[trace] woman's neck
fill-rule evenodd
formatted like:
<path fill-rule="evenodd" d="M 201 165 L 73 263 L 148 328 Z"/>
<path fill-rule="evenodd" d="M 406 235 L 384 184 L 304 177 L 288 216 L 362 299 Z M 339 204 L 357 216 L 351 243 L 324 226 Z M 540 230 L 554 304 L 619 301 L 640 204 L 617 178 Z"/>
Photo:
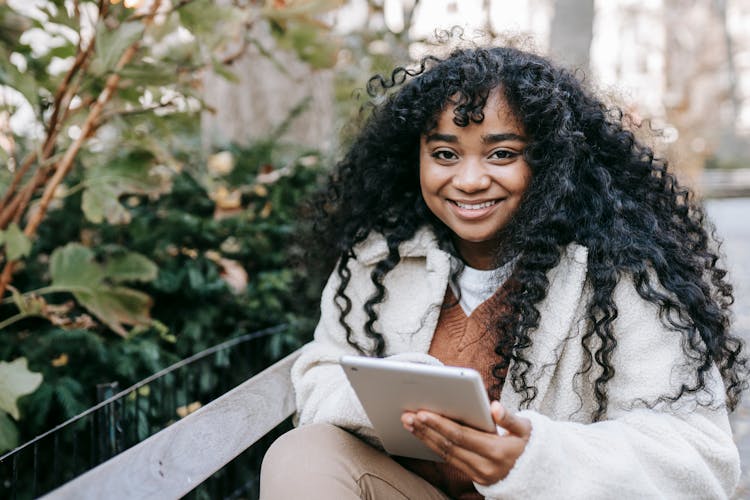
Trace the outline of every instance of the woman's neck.
<path fill-rule="evenodd" d="M 456 240 L 455 244 L 460 256 L 467 265 L 475 269 L 482 270 L 490 270 L 496 268 L 496 258 L 495 251 L 497 247 L 497 242 L 493 240 L 489 240 L 480 242 L 470 242 L 463 240 Z"/>

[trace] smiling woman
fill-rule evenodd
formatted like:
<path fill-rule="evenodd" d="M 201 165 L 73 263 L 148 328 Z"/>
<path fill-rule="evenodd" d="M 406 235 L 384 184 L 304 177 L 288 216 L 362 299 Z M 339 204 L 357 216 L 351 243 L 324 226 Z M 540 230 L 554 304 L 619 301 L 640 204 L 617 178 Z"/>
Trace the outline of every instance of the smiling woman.
<path fill-rule="evenodd" d="M 526 142 L 522 129 L 501 93 L 496 90 L 489 96 L 485 109 L 485 120 L 462 127 L 455 123 L 455 106 L 451 106 L 440 114 L 436 128 L 421 137 L 419 165 L 421 194 L 426 205 L 454 234 L 454 243 L 463 260 L 472 268 L 489 269 L 493 267 L 494 253 L 501 230 L 508 222 L 518 207 L 529 183 L 531 171 L 523 155 Z"/>
<path fill-rule="evenodd" d="M 275 442 L 264 460 L 260 495 L 265 498 L 681 498 L 728 498 L 737 483 L 740 463 L 727 420 L 747 384 L 748 366 L 741 340 L 730 333 L 731 286 L 725 279 L 702 208 L 669 171 L 666 162 L 637 140 L 618 109 L 609 109 L 571 73 L 540 56 L 507 46 L 458 50 L 444 59 L 426 57 L 417 69 L 397 68 L 389 78 L 373 77 L 368 88 L 377 105 L 315 201 L 314 241 L 322 247 L 316 260 L 338 259 L 321 299 L 321 317 L 312 342 L 306 346 L 292 369 L 299 427 Z M 400 424 L 444 459 L 444 463 L 388 457 L 337 360 L 351 354 L 474 368 L 479 372 L 490 397 L 498 433 L 475 429 L 430 410 L 403 411 Z"/>

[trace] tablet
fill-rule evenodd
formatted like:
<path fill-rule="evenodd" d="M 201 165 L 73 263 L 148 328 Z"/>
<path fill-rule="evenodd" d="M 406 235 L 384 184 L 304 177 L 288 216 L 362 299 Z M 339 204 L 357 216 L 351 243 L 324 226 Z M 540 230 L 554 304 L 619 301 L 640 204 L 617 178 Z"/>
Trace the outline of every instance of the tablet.
<path fill-rule="evenodd" d="M 340 362 L 346 374 L 386 451 L 390 454 L 442 462 L 442 458 L 409 432 L 403 428 L 400 418 L 404 411 L 429 410 L 486 432 L 496 432 L 496 427 L 491 415 L 488 397 L 481 377 L 477 371 L 469 368 L 427 365 L 360 356 L 343 356 Z"/>

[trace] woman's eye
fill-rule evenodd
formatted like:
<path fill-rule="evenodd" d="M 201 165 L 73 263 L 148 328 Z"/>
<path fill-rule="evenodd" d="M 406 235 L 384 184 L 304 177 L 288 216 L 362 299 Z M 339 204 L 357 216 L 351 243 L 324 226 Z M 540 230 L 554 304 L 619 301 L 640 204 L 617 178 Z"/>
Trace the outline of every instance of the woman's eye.
<path fill-rule="evenodd" d="M 494 159 L 505 160 L 515 158 L 519 154 L 513 151 L 507 150 L 497 150 L 490 155 L 490 158 Z"/>
<path fill-rule="evenodd" d="M 432 153 L 432 157 L 439 160 L 447 161 L 451 161 L 457 159 L 457 155 L 453 152 L 448 150 L 438 150 Z"/>

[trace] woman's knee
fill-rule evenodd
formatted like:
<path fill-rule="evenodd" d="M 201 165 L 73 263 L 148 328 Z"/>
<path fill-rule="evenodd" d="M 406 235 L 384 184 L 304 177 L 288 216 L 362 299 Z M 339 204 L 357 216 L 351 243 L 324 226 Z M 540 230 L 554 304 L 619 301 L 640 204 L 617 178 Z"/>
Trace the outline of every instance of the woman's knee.
<path fill-rule="evenodd" d="M 261 472 L 266 475 L 277 471 L 282 473 L 292 471 L 298 474 L 308 472 L 313 473 L 320 473 L 324 468 L 333 469 L 346 465 L 352 458 L 347 456 L 351 454 L 356 437 L 337 427 L 329 424 L 311 424 L 296 428 L 279 437 L 271 446 L 264 457 Z"/>
<path fill-rule="evenodd" d="M 327 424 L 312 424 L 294 429 L 278 438 L 271 446 L 264 457 L 261 468 L 261 498 L 270 498 L 300 494 L 306 491 L 313 491 L 335 493 L 340 498 L 346 498 L 356 493 L 356 482 L 351 477 L 353 471 L 348 463 L 352 457 L 350 452 L 352 448 L 350 441 L 358 439 L 340 428 Z M 332 483 L 327 478 L 335 479 Z"/>

